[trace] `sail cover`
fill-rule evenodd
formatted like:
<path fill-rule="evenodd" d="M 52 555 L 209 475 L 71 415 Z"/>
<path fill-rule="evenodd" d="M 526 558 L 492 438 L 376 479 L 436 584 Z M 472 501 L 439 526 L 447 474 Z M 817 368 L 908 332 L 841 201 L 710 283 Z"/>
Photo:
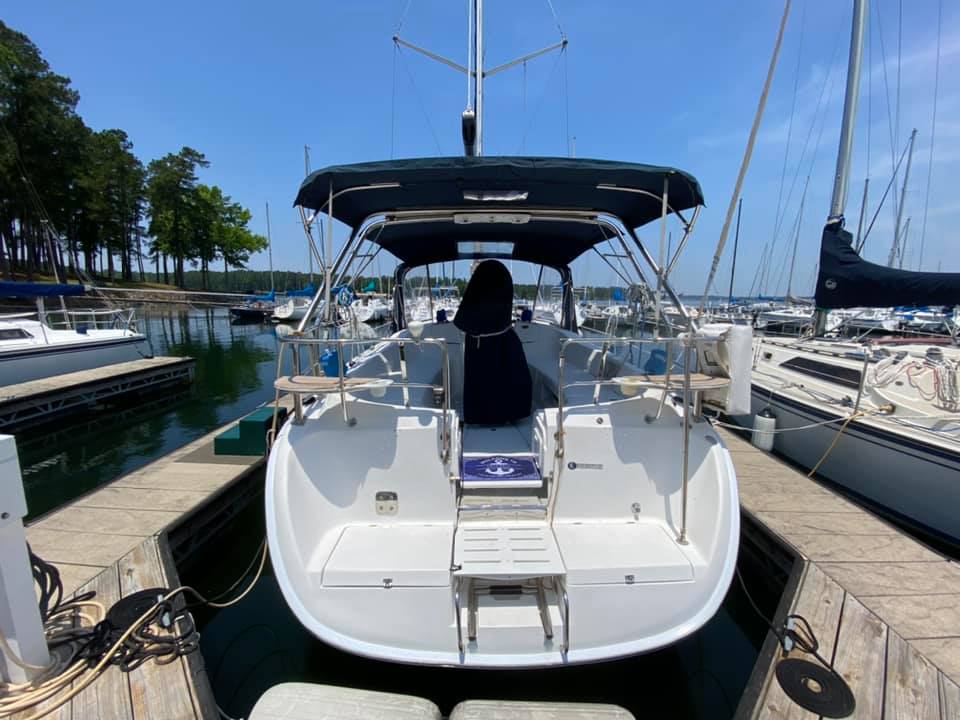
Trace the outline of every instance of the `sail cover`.
<path fill-rule="evenodd" d="M 824 309 L 863 307 L 921 306 L 925 305 L 952 306 L 960 305 L 960 273 L 919 272 L 895 269 L 867 261 L 860 257 L 852 247 L 852 235 L 837 223 L 826 224 L 822 237 L 819 270 L 815 296 L 816 307 Z"/>
<path fill-rule="evenodd" d="M 0 286 L 0 297 L 9 298 L 27 298 L 82 295 L 85 291 L 85 286 L 81 284 L 62 284 L 9 281 L 1 281 Z"/>

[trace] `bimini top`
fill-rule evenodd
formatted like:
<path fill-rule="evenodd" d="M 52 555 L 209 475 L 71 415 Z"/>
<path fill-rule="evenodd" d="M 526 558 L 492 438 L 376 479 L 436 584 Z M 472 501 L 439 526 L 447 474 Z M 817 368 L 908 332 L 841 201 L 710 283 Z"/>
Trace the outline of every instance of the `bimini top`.
<path fill-rule="evenodd" d="M 664 177 L 669 179 L 669 206 L 679 212 L 703 204 L 702 192 L 695 178 L 677 169 L 614 161 L 571 158 L 465 156 L 382 161 L 330 167 L 311 173 L 301 186 L 294 204 L 316 210 L 324 209 L 332 187 L 334 195 L 333 212 L 335 218 L 354 228 L 370 215 L 392 211 L 464 208 L 483 209 L 493 205 L 515 209 L 558 209 L 593 211 L 615 215 L 633 229 L 660 217 Z M 640 193 L 597 187 L 612 186 L 644 191 Z M 348 189 L 379 185 L 375 188 L 342 193 Z"/>

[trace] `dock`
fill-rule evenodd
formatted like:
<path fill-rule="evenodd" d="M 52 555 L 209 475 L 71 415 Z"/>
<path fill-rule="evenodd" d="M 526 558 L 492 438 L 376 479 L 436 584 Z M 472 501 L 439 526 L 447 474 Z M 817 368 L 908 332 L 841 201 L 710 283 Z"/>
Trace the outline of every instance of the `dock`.
<path fill-rule="evenodd" d="M 7 386 L 0 386 L 0 432 L 8 432 L 51 420 L 61 415 L 90 408 L 100 403 L 134 393 L 150 392 L 175 385 L 192 381 L 195 363 L 195 359 L 180 357 L 154 357 L 139 359 Z"/>
<path fill-rule="evenodd" d="M 788 465 L 731 433 L 720 431 L 730 450 L 737 471 L 745 527 L 758 527 L 774 540 L 777 554 L 792 564 L 791 579 L 780 601 L 776 621 L 793 612 L 807 617 L 820 643 L 820 651 L 847 680 L 857 700 L 856 718 L 946 720 L 960 717 L 960 566 Z M 234 426 L 233 422 L 144 467 L 114 481 L 35 521 L 26 531 L 34 552 L 59 567 L 67 593 L 94 590 L 107 606 L 126 595 L 148 587 L 179 585 L 175 557 L 229 520 L 231 504 L 261 488 L 264 457 L 213 455 L 213 437 Z M 128 674 L 112 666 L 88 688 L 50 716 L 64 719 L 86 717 L 133 719 L 213 719 L 219 716 L 201 655 L 194 653 L 163 666 L 150 661 Z M 762 720 L 819 717 L 795 705 L 782 691 L 772 672 L 782 654 L 775 637 L 769 632 L 735 717 Z M 30 718 L 37 710 L 17 717 Z"/>
<path fill-rule="evenodd" d="M 891 720 L 917 719 L 946 720 L 960 717 L 960 566 L 770 454 L 761 451 L 737 435 L 721 431 L 736 467 L 742 511 L 758 521 L 794 552 L 798 560 L 799 581 L 793 597 L 783 597 L 780 616 L 797 612 L 809 621 L 820 644 L 820 652 L 847 681 L 857 701 L 855 717 Z M 760 720 L 818 718 L 793 703 L 779 687 L 772 670 L 782 654 L 774 636 L 769 635 L 736 717 Z M 789 657 L 805 657 L 794 649 Z"/>

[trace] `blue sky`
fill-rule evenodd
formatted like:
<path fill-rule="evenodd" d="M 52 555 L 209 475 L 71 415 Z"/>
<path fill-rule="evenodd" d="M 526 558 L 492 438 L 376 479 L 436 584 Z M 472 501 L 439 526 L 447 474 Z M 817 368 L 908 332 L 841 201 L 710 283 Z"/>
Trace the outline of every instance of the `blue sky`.
<path fill-rule="evenodd" d="M 270 202 L 276 268 L 307 269 L 306 245 L 291 203 L 303 175 L 303 145 L 311 146 L 312 166 L 395 157 L 461 153 L 459 117 L 467 98 L 463 76 L 405 49 L 396 55 L 391 39 L 402 16 L 402 37 L 465 64 L 467 0 L 409 0 L 376 0 L 345 2 L 117 2 L 75 3 L 34 0 L 6 6 L 2 20 L 31 37 L 57 72 L 70 76 L 81 95 L 79 112 L 93 129 L 119 127 L 127 131 L 144 162 L 188 145 L 205 153 L 212 166 L 201 175 L 254 211 L 253 228 L 265 233 L 264 204 Z M 576 155 L 674 165 L 698 176 L 708 204 L 674 278 L 680 290 L 702 291 L 756 107 L 783 5 L 773 0 L 658 2 L 616 0 L 553 0 L 570 45 L 566 57 L 549 55 L 486 81 L 485 154 L 567 155 L 575 135 Z M 785 290 L 784 263 L 805 180 L 809 176 L 794 291 L 809 292 L 832 184 L 848 45 L 851 3 L 828 0 L 795 0 L 774 84 L 746 183 L 736 293 L 746 293 L 754 279 L 764 244 L 777 238 L 767 291 Z M 904 215 L 911 218 L 906 264 L 916 267 L 927 190 L 937 33 L 937 0 L 902 3 L 898 156 L 914 126 L 919 130 Z M 960 270 L 960 254 L 954 250 L 960 212 L 954 181 L 960 161 L 960 5 L 943 2 L 939 97 L 923 269 Z M 868 129 L 872 213 L 891 174 L 891 116 L 895 118 L 899 0 L 874 0 L 847 215 L 855 230 L 867 167 Z M 547 0 L 486 0 L 486 64 L 490 67 L 557 41 L 558 31 Z M 885 262 L 892 238 L 893 214 L 888 200 L 866 245 L 866 257 Z M 581 269 L 581 281 L 612 283 L 611 271 L 592 266 Z M 729 246 L 716 286 L 727 290 Z M 251 266 L 266 268 L 266 255 L 255 257 Z M 641 234 L 656 244 L 656 228 Z"/>

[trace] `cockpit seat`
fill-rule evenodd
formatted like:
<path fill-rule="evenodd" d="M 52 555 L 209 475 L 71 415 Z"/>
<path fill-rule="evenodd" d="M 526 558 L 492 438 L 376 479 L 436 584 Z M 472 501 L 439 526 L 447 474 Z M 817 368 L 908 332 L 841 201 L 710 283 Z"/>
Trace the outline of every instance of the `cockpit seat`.
<path fill-rule="evenodd" d="M 532 402 L 532 381 L 521 342 L 512 326 L 513 284 L 508 270 L 501 262 L 487 259 L 475 268 L 453 322 L 464 334 L 463 418 L 465 423 L 495 425 L 506 424 L 530 415 Z"/>

